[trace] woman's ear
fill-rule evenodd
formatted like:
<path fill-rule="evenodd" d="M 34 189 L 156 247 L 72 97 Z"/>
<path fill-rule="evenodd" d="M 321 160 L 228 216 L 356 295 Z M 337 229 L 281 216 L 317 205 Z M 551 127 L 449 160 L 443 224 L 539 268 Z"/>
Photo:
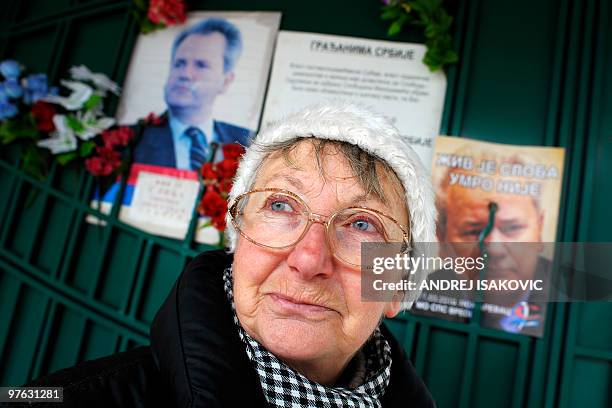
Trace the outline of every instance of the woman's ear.
<path fill-rule="evenodd" d="M 402 302 L 401 301 L 401 296 L 394 296 L 393 300 L 390 301 L 386 303 L 385 307 L 383 312 L 386 318 L 392 318 L 396 316 L 400 311 Z"/>

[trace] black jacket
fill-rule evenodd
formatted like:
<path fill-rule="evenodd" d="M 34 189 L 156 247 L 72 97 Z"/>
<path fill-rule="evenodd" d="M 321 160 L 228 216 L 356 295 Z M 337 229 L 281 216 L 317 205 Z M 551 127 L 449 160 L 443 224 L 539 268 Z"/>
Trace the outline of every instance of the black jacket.
<path fill-rule="evenodd" d="M 257 376 L 233 324 L 232 313 L 223 288 L 222 272 L 232 261 L 231 256 L 220 251 L 202 253 L 190 263 L 179 278 L 156 316 L 151 328 L 151 346 L 138 348 L 108 357 L 79 364 L 35 381 L 30 386 L 64 386 L 64 407 L 258 407 L 267 406 Z M 390 382 L 383 400 L 383 407 L 431 407 L 436 405 L 423 382 L 419 379 L 401 347 L 384 326 L 383 332 L 391 347 L 393 359 Z"/>

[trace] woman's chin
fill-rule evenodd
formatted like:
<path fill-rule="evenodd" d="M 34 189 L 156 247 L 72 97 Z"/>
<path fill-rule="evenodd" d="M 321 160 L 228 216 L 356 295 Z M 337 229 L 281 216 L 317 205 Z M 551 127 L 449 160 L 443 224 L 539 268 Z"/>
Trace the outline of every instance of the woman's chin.
<path fill-rule="evenodd" d="M 287 361 L 312 361 L 329 356 L 330 351 L 335 350 L 339 352 L 335 343 L 337 339 L 337 334 L 330 323 L 321 321 L 313 322 L 298 318 L 285 317 L 279 318 L 264 319 L 258 327 L 258 331 L 256 337 L 266 349 L 280 358 Z"/>

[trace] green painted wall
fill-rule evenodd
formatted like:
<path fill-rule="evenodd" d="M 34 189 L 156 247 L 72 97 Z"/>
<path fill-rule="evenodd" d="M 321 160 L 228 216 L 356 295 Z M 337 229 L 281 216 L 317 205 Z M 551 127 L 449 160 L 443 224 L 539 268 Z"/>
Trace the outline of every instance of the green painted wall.
<path fill-rule="evenodd" d="M 0 165 L 0 385 L 19 385 L 29 379 L 76 363 L 147 343 L 148 327 L 156 310 L 188 259 L 205 248 L 193 244 L 151 236 L 117 222 L 115 213 L 108 217 L 106 228 L 96 228 L 83 222 L 94 181 L 79 169 L 52 167 L 49 179 L 41 184 L 18 171 L 18 152 L 2 147 Z M 559 241 L 612 241 L 610 212 L 612 159 L 612 4 L 606 0 L 561 0 L 515 1 L 473 0 L 448 2 L 448 8 L 456 17 L 455 38 L 462 62 L 448 71 L 448 88 L 441 133 L 507 143 L 563 146 L 567 148 L 566 177 L 560 215 Z M 537 340 L 478 327 L 407 315 L 390 322 L 441 407 L 612 407 L 612 303 L 558 304 L 550 307 L 545 336 Z M 54 81 L 65 75 L 69 66 L 79 63 L 123 81 L 137 32 L 126 0 L 4 0 L 0 6 L 0 56 L 20 59 L 31 71 L 44 70 Z M 379 5 L 376 0 L 287 2 L 268 0 L 191 1 L 192 9 L 275 10 L 283 11 L 282 29 L 310 31 L 385 39 L 385 25 L 377 18 Z M 400 36 L 401 40 L 421 40 L 417 31 Z"/>

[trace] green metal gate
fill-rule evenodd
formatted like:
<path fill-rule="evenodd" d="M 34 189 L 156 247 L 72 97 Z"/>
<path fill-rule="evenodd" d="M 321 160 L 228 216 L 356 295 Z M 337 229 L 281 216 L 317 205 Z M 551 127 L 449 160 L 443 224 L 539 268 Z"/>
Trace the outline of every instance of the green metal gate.
<path fill-rule="evenodd" d="M 96 214 L 87 203 L 95 183 L 81 169 L 53 167 L 46 182 L 38 182 L 19 171 L 17 151 L 2 147 L 0 166 L 0 385 L 15 385 L 63 367 L 147 343 L 148 327 L 157 309 L 186 262 L 206 246 L 152 236 L 118 222 L 115 213 L 107 217 L 105 228 L 85 223 L 86 214 Z M 612 7 L 607 0 L 561 1 L 552 0 L 504 2 L 492 0 L 446 2 L 455 19 L 456 48 L 460 51 L 461 64 L 449 70 L 447 95 L 441 133 L 507 143 L 563 146 L 567 148 L 566 178 L 559 222 L 559 241 L 611 241 L 612 220 L 607 204 L 612 198 L 612 108 Z M 441 407 L 493 407 L 612 406 L 612 303 L 583 303 L 550 306 L 545 335 L 541 340 L 468 325 L 405 315 L 390 323 Z M 32 71 L 48 71 L 52 82 L 65 75 L 71 65 L 82 64 L 122 82 L 137 34 L 128 0 L 11 0 L 0 5 L 2 15 L 0 56 L 19 59 Z M 244 1 L 190 1 L 192 9 L 282 10 L 282 29 L 307 31 L 385 39 L 385 25 L 378 18 L 377 0 L 286 2 L 270 0 Z M 420 39 L 414 32 L 403 36 L 402 40 Z"/>

